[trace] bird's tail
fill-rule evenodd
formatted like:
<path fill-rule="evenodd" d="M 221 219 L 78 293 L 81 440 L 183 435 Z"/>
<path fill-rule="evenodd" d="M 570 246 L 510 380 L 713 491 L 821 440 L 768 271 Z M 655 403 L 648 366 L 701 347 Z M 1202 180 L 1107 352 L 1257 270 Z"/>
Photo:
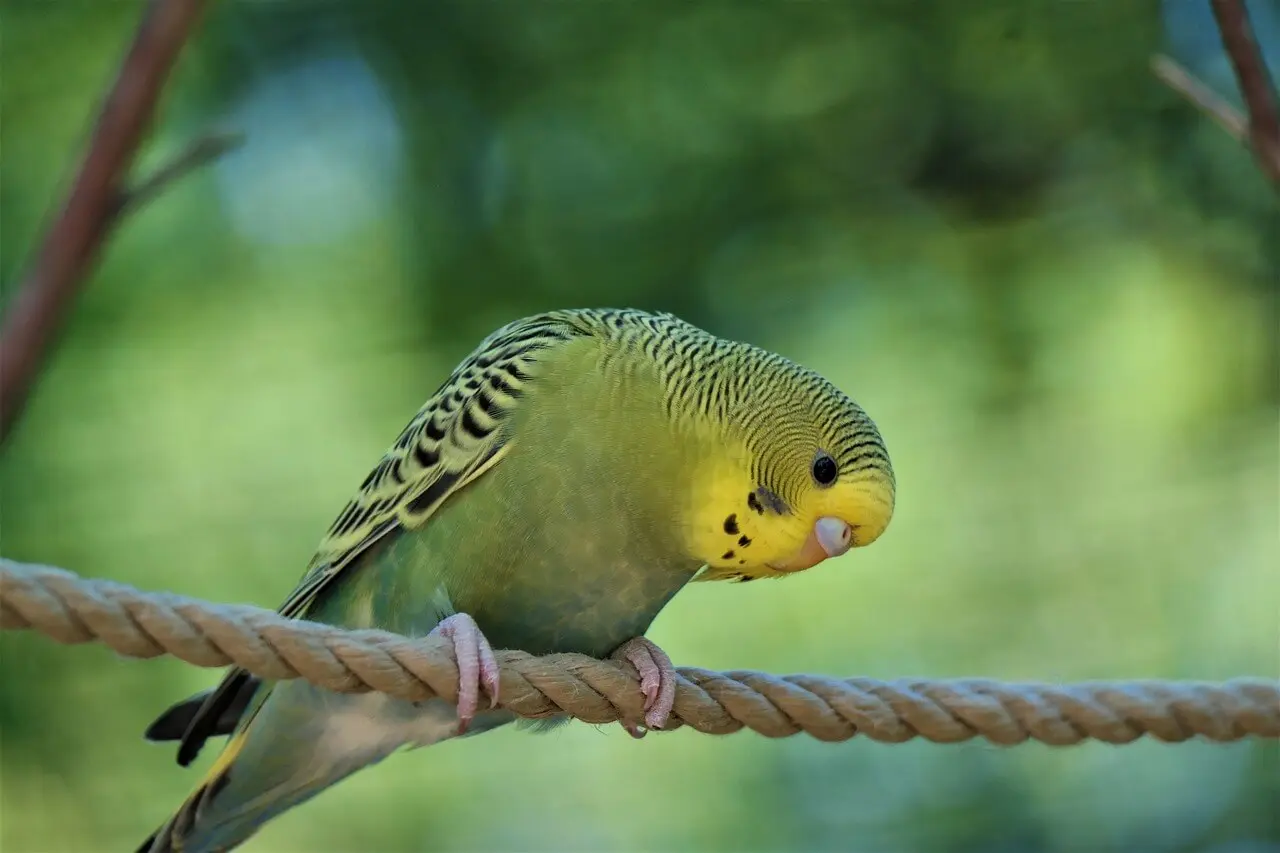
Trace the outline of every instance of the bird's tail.
<path fill-rule="evenodd" d="M 166 822 L 139 847 L 137 853 L 210 853 L 233 850 L 254 835 L 266 822 L 299 805 L 362 768 L 377 763 L 405 745 L 424 746 L 457 736 L 457 710 L 441 698 L 418 704 L 378 694 L 338 695 L 299 681 L 273 683 L 250 704 L 234 733 L 199 785 Z M 513 718 L 509 711 L 495 710 L 478 715 L 467 732 L 468 737 L 506 723 Z"/>
<path fill-rule="evenodd" d="M 193 853 L 198 850 L 213 849 L 213 844 L 200 837 L 200 830 L 208 825 L 211 810 L 221 805 L 220 796 L 232 779 L 231 772 L 248 739 L 248 728 L 234 734 L 217 760 L 200 783 L 167 821 L 141 844 L 135 853 Z M 249 838 L 260 823 L 230 834 L 218 833 L 221 849 L 231 849 Z"/>
<path fill-rule="evenodd" d="M 337 754 L 323 748 L 328 719 L 316 689 L 301 683 L 274 684 L 266 697 L 247 710 L 246 715 L 204 777 L 168 820 L 141 844 L 136 853 L 209 853 L 232 850 L 242 844 L 271 819 L 309 799 L 364 766 L 374 762 L 393 751 L 395 744 L 388 743 L 384 748 Z"/>

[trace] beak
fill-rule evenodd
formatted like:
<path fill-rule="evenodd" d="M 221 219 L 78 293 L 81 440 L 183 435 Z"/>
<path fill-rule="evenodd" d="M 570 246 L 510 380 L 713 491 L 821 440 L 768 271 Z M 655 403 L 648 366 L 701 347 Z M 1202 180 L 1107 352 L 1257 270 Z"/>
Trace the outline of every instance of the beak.
<path fill-rule="evenodd" d="M 847 552 L 852 544 L 852 528 L 845 522 L 832 516 L 818 519 L 805 542 L 794 556 L 787 562 L 780 564 L 771 564 L 770 568 L 783 572 L 794 572 L 808 569 L 829 558 L 839 556 Z"/>

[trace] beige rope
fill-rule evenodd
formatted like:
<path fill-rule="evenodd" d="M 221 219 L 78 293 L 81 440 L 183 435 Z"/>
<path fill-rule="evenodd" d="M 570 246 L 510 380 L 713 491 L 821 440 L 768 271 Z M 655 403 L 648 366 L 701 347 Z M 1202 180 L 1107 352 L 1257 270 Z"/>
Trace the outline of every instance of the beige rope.
<path fill-rule="evenodd" d="M 1142 681 L 1062 685 L 1002 683 L 978 679 L 944 681 L 840 679 L 811 675 L 776 676 L 752 671 L 719 672 L 681 667 L 671 728 L 684 724 L 704 733 L 727 734 L 745 727 L 772 738 L 805 732 L 823 741 L 842 741 L 859 734 L 881 742 L 901 742 L 920 737 L 937 742 L 957 742 L 979 737 L 1007 746 L 1031 739 L 1054 745 L 1071 745 L 1090 738 L 1120 745 L 1147 735 L 1172 743 L 1198 736 L 1219 742 L 1249 737 L 1280 738 L 1280 679 L 1235 679 L 1222 683 Z M 379 631 L 348 631 L 317 623 L 286 619 L 257 607 L 212 604 L 167 593 L 148 593 L 111 581 L 81 578 L 65 570 L 0 560 L 0 630 L 34 630 L 66 645 L 100 641 L 125 657 L 148 658 L 169 654 L 204 668 L 238 665 L 266 679 L 300 678 L 338 692 L 378 691 L 414 701 L 437 695 L 456 701 L 457 673 L 450 643 L 435 638 L 411 639 Z M 563 712 L 593 724 L 643 718 L 636 673 L 627 665 L 568 653 L 536 657 L 518 651 L 500 651 L 502 705 L 521 716 L 539 718 Z"/>

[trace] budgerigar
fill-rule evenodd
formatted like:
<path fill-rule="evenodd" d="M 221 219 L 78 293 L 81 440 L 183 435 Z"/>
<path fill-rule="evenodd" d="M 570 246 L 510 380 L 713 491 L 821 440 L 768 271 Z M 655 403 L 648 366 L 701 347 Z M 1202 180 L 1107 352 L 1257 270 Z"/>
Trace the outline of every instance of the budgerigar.
<path fill-rule="evenodd" d="M 769 351 L 714 336 L 668 314 L 603 309 L 548 312 L 511 323 L 490 335 L 460 364 L 406 427 L 335 521 L 282 614 L 353 628 L 374 627 L 407 635 L 438 634 L 453 642 L 462 679 L 457 707 L 439 698 L 416 704 L 379 694 L 337 695 L 297 681 L 265 683 L 235 669 L 218 687 L 169 708 L 147 731 L 152 740 L 181 740 L 178 761 L 188 765 L 209 737 L 231 735 L 204 779 L 140 851 L 210 851 L 236 848 L 267 821 L 397 750 L 489 730 L 514 720 L 514 714 L 492 706 L 499 694 L 493 647 L 622 658 L 637 667 L 645 697 L 645 718 L 625 724 L 635 736 L 662 727 L 672 708 L 675 680 L 670 659 L 643 636 L 662 607 L 690 580 L 785 577 L 879 538 L 893 515 L 896 479 L 877 427 L 858 405 L 821 376 Z"/>

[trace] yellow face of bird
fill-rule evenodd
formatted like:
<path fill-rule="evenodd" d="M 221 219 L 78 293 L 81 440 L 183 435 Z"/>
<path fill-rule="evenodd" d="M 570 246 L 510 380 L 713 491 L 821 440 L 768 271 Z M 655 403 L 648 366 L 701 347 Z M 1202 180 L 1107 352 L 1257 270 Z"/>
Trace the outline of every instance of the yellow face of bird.
<path fill-rule="evenodd" d="M 698 580 L 743 580 L 788 576 L 875 541 L 889 525 L 894 509 L 896 484 L 889 457 L 876 427 L 860 407 L 825 381 L 807 373 L 782 393 L 753 394 L 730 422 L 735 427 L 708 444 L 694 480 L 687 538 L 694 555 L 708 566 Z"/>

